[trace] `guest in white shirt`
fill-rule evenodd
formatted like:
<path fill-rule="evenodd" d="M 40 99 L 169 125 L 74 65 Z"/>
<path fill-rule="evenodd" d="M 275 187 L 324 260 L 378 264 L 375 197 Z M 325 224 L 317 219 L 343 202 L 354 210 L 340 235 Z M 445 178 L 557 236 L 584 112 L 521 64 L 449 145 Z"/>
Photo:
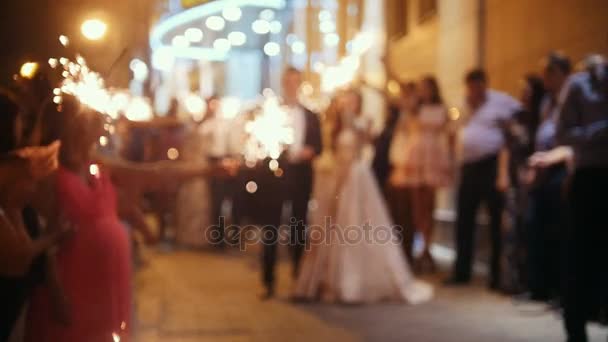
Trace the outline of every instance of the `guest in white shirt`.
<path fill-rule="evenodd" d="M 476 217 L 480 206 L 484 201 L 489 210 L 491 234 L 491 251 L 489 289 L 498 290 L 500 285 L 500 260 L 502 243 L 501 232 L 501 225 L 504 202 L 503 192 L 508 186 L 508 156 L 503 148 L 505 143 L 502 127 L 521 106 L 518 101 L 506 94 L 488 89 L 486 73 L 482 70 L 474 70 L 466 75 L 467 101 L 470 116 L 461 133 L 462 163 L 457 205 L 456 240 L 457 256 L 452 277 L 445 283 L 449 285 L 458 285 L 467 284 L 471 278 L 476 222 Z"/>
<path fill-rule="evenodd" d="M 232 158 L 238 154 L 240 131 L 238 125 L 235 125 L 234 120 L 230 120 L 223 117 L 220 112 L 221 101 L 217 97 L 213 96 L 207 100 L 207 112 L 204 119 L 199 128 L 206 146 L 205 150 L 207 159 L 211 165 L 217 165 L 223 162 L 227 158 Z M 229 199 L 234 199 L 237 180 L 235 178 L 219 177 L 210 177 L 209 184 L 211 196 L 210 220 L 212 231 L 208 232 L 207 238 L 217 247 L 222 248 L 225 246 L 225 218 L 222 214 L 222 208 L 225 201 Z"/>

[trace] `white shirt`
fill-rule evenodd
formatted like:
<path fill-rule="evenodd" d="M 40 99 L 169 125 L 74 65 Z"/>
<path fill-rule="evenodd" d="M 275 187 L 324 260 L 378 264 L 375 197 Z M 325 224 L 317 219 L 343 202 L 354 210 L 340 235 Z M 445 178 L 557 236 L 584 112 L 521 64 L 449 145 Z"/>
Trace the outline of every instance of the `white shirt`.
<path fill-rule="evenodd" d="M 512 117 L 514 113 L 521 109 L 521 104 L 516 100 L 510 96 L 504 93 L 492 90 L 488 90 L 486 96 L 486 101 L 471 115 L 469 120 L 461 132 L 461 142 L 463 162 L 468 163 L 478 161 L 497 154 L 504 145 L 504 137 L 501 125 Z"/>
<path fill-rule="evenodd" d="M 219 117 L 214 117 L 202 123 L 200 130 L 208 144 L 207 153 L 207 157 L 218 158 L 222 158 L 235 154 L 235 145 L 239 126 L 235 124 L 234 120 L 229 120 Z"/>
<path fill-rule="evenodd" d="M 288 112 L 290 119 L 290 124 L 293 129 L 294 137 L 293 144 L 290 145 L 288 151 L 289 157 L 292 162 L 297 162 L 297 155 L 303 150 L 305 146 L 306 126 L 306 119 L 304 110 L 300 105 L 289 107 Z"/>

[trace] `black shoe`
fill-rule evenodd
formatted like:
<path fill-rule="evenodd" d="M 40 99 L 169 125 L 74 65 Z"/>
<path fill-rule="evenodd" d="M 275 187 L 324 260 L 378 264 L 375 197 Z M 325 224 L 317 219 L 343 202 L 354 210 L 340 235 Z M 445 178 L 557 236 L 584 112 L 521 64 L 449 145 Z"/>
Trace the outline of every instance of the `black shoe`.
<path fill-rule="evenodd" d="M 455 277 L 452 277 L 445 280 L 444 279 L 443 285 L 447 287 L 459 287 L 466 286 L 468 285 L 470 281 L 467 279 Z"/>
<path fill-rule="evenodd" d="M 259 296 L 262 301 L 267 301 L 273 299 L 275 295 L 275 292 L 273 288 L 266 288 L 265 292 Z"/>

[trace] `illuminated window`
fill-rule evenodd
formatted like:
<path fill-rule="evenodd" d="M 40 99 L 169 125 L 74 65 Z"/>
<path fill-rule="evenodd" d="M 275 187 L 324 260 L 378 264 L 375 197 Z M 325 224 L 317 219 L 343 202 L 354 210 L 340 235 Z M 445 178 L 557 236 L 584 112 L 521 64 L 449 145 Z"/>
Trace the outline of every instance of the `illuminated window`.
<path fill-rule="evenodd" d="M 419 13 L 419 21 L 420 23 L 424 22 L 429 19 L 434 17 L 437 13 L 437 0 L 419 0 L 418 6 L 419 8 L 418 15 Z"/>

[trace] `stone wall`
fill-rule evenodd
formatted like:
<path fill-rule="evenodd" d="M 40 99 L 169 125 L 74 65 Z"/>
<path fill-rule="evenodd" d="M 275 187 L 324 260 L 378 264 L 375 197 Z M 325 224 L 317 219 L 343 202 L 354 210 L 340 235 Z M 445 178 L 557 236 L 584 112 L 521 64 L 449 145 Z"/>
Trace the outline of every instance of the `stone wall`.
<path fill-rule="evenodd" d="M 487 0 L 485 53 L 487 69 L 491 76 L 491 82 L 494 87 L 516 94 L 520 92 L 522 76 L 531 71 L 538 71 L 543 57 L 553 50 L 561 51 L 572 57 L 574 61 L 579 61 L 592 52 L 608 54 L 608 1 L 604 0 Z"/>
<path fill-rule="evenodd" d="M 539 72 L 541 58 L 553 50 L 561 51 L 571 56 L 577 62 L 589 53 L 596 52 L 608 55 L 608 0 L 485 0 L 484 10 L 480 11 L 480 0 L 438 0 L 438 16 L 422 23 L 418 23 L 418 0 L 409 0 L 408 35 L 390 44 L 391 54 L 390 63 L 402 79 L 416 79 L 429 72 L 438 76 L 448 103 L 457 106 L 461 105 L 463 92 L 462 77 L 467 70 L 478 65 L 484 65 L 490 75 L 491 86 L 518 95 L 522 76 L 529 72 Z"/>

